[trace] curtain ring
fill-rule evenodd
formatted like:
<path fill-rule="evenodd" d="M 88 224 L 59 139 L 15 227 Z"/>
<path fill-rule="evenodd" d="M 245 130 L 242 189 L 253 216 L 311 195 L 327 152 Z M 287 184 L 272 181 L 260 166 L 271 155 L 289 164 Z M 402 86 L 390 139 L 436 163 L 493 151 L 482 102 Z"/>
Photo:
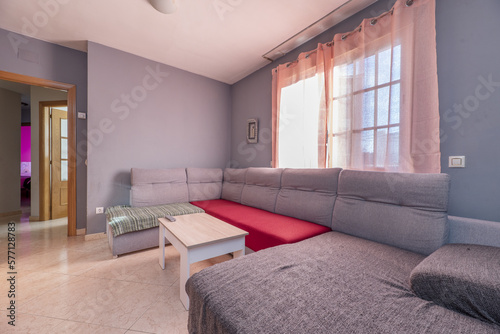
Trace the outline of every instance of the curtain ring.
<path fill-rule="evenodd" d="M 377 19 L 372 19 L 370 23 L 372 26 L 376 24 L 377 23 Z"/>
<path fill-rule="evenodd" d="M 409 7 L 412 5 L 413 5 L 414 1 L 415 0 L 407 0 L 406 2 L 406 6 Z"/>

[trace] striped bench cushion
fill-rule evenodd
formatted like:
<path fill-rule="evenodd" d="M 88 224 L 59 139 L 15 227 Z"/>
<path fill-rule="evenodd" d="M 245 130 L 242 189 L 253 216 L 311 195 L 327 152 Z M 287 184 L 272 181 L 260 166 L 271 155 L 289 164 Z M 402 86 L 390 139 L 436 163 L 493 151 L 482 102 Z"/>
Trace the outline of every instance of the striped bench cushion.
<path fill-rule="evenodd" d="M 175 203 L 156 206 L 143 207 L 117 206 L 107 208 L 105 212 L 108 224 L 109 224 L 115 237 L 122 234 L 138 231 L 159 226 L 158 219 L 166 216 L 167 215 L 173 216 L 197 213 L 204 213 L 204 210 L 189 203 Z"/>

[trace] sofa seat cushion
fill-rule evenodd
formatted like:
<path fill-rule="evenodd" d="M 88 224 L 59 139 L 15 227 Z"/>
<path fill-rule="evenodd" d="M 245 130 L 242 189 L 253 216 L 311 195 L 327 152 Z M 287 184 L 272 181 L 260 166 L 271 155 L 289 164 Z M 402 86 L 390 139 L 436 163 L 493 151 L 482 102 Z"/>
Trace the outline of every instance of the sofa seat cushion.
<path fill-rule="evenodd" d="M 300 242 L 267 249 L 209 267 L 195 274 L 187 281 L 186 288 L 190 301 L 188 328 L 190 333 L 315 333 L 404 333 L 435 334 L 499 333 L 500 327 L 448 309 L 418 297 L 411 291 L 408 281 L 411 271 L 425 257 L 415 253 L 337 232 L 329 232 Z"/>
<path fill-rule="evenodd" d="M 327 227 L 306 221 L 273 213 L 226 200 L 211 200 L 207 201 L 192 202 L 192 204 L 201 208 L 207 213 L 250 233 L 246 237 L 245 243 L 247 247 L 255 251 L 284 244 L 294 243 L 332 230 Z"/>

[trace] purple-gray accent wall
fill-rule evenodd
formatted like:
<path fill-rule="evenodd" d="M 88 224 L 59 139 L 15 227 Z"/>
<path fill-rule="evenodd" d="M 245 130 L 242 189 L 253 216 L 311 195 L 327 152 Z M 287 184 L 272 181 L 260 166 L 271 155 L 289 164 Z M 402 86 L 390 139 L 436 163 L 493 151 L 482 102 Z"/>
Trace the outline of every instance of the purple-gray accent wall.
<path fill-rule="evenodd" d="M 436 0 L 436 16 L 438 71 L 442 138 L 441 142 L 442 172 L 451 175 L 451 184 L 449 200 L 449 214 L 457 216 L 496 221 L 500 221 L 500 172 L 500 61 L 500 43 L 497 43 L 500 24 L 498 17 L 500 10 L 500 2 L 496 0 L 475 1 L 471 0 Z M 396 0 L 378 2 L 344 21 L 286 55 L 236 83 L 232 87 L 232 127 L 231 166 L 236 167 L 263 167 L 271 165 L 271 70 L 280 64 L 296 59 L 299 53 L 315 49 L 317 44 L 331 41 L 335 33 L 348 32 L 355 28 L 364 18 L 376 16 L 390 9 Z M 246 144 L 246 120 L 250 118 L 258 118 L 260 122 L 259 144 Z M 448 159 L 449 155 L 466 155 L 466 169 L 448 168 Z M 462 110 L 453 107 L 462 104 Z"/>
<path fill-rule="evenodd" d="M 230 157 L 231 109 L 231 91 L 229 85 L 137 56 L 95 43 L 89 41 L 88 46 L 88 130 L 89 146 L 88 150 L 87 217 L 87 234 L 105 232 L 105 215 L 95 215 L 95 208 L 129 203 L 130 185 L 130 171 L 131 167 L 144 168 L 225 167 Z"/>
<path fill-rule="evenodd" d="M 76 105 L 77 111 L 87 112 L 87 54 L 82 52 L 13 33 L 0 28 L 0 70 L 8 72 L 76 85 Z M 86 193 L 87 171 L 84 162 L 86 158 L 86 151 L 83 145 L 82 149 L 78 150 L 77 179 L 77 229 L 86 228 Z M 85 142 L 86 120 L 76 120 L 77 143 Z M 31 61 L 24 60 L 17 56 L 20 49 L 24 55 L 28 54 Z"/>

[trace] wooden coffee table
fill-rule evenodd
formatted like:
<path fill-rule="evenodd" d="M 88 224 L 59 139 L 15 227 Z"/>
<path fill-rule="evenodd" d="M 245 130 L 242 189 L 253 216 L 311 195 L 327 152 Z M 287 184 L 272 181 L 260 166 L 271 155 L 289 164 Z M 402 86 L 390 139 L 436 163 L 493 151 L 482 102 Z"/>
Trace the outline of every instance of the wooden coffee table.
<path fill-rule="evenodd" d="M 174 246 L 181 255 L 180 262 L 180 299 L 186 309 L 189 309 L 189 299 L 185 290 L 185 285 L 187 280 L 190 276 L 190 264 L 232 252 L 235 258 L 244 255 L 245 251 L 245 236 L 249 233 L 233 226 L 205 213 L 187 214 L 175 217 L 177 221 L 173 222 L 165 218 L 159 218 L 159 238 L 160 250 L 159 263 L 162 269 L 165 269 L 165 238 Z"/>

